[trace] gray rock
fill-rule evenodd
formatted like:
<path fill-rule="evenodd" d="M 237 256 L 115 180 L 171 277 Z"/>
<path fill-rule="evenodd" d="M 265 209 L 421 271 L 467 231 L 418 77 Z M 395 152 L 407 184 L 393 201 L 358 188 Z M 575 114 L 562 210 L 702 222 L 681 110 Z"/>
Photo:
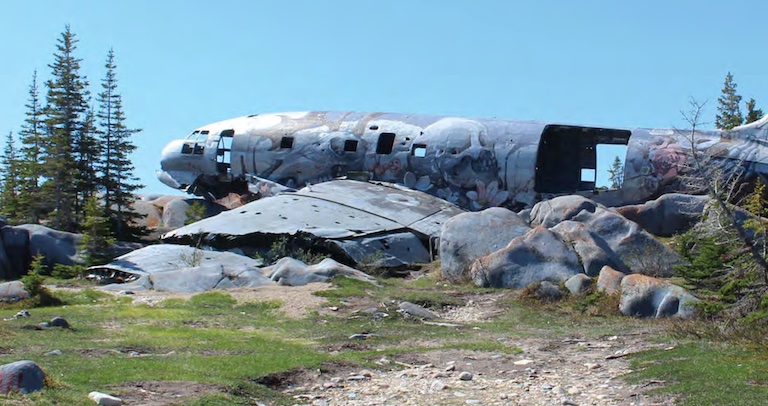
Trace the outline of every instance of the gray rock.
<path fill-rule="evenodd" d="M 611 265 L 622 271 L 661 276 L 671 275 L 673 266 L 685 262 L 679 255 L 653 236 L 640 228 L 640 226 L 614 211 L 580 196 L 563 196 L 539 203 L 532 208 L 532 224 L 540 224 L 544 226 L 551 227 L 564 221 L 569 220 L 581 223 L 585 225 L 593 239 L 602 239 L 606 245 L 599 244 L 604 251 L 608 247 L 621 262 L 617 264 L 614 260 L 601 264 L 597 262 L 589 268 L 592 273 L 598 265 Z"/>
<path fill-rule="evenodd" d="M 57 349 L 44 353 L 44 356 L 53 356 L 62 355 L 63 353 L 60 349 Z"/>
<path fill-rule="evenodd" d="M 570 278 L 565 282 L 565 286 L 571 294 L 576 295 L 583 295 L 593 285 L 593 281 L 590 277 L 585 274 L 576 274 Z"/>
<path fill-rule="evenodd" d="M 71 265 L 82 262 L 78 255 L 77 247 L 82 239 L 82 235 L 51 229 L 42 225 L 32 224 L 24 224 L 13 228 L 27 231 L 29 238 L 28 255 L 33 256 L 41 254 L 45 257 L 44 264 L 49 267 L 53 267 L 56 264 Z"/>
<path fill-rule="evenodd" d="M 399 303 L 398 307 L 401 312 L 408 315 L 418 318 L 427 319 L 432 319 L 439 318 L 438 315 L 423 307 L 407 301 L 404 301 Z"/>
<path fill-rule="evenodd" d="M 624 263 L 603 238 L 595 233 L 591 232 L 586 224 L 569 220 L 565 220 L 550 229 L 557 234 L 565 241 L 569 243 L 573 247 L 580 259 L 585 273 L 589 276 L 597 276 L 600 270 L 603 266 L 608 265 L 620 269 L 625 268 Z"/>
<path fill-rule="evenodd" d="M 563 298 L 563 293 L 561 289 L 557 286 L 548 281 L 541 281 L 535 291 L 536 296 L 542 301 L 547 302 L 554 302 L 559 300 Z"/>
<path fill-rule="evenodd" d="M 273 265 L 262 269 L 263 275 L 273 281 L 282 285 L 295 286 L 302 286 L 311 283 L 320 282 L 324 282 L 335 276 L 343 276 L 367 282 L 377 286 L 379 285 L 374 278 L 368 275 L 363 272 L 339 263 L 333 259 L 327 258 L 317 264 L 309 265 L 296 259 L 288 257 L 284 257 L 279 260 Z"/>
<path fill-rule="evenodd" d="M 31 260 L 29 245 L 29 232 L 25 229 L 13 227 L 3 227 L 0 231 L 0 235 L 2 238 L 2 246 L 0 249 L 7 258 L 8 264 L 8 268 L 0 269 L 0 277 L 7 279 L 17 279 L 26 273 L 29 267 Z"/>
<path fill-rule="evenodd" d="M 563 221 L 571 219 L 583 212 L 593 213 L 599 208 L 605 207 L 580 195 L 570 195 L 566 196 L 561 196 L 537 203 L 531 210 L 530 217 L 530 222 L 533 227 L 539 225 L 548 228 L 553 227 Z"/>
<path fill-rule="evenodd" d="M 0 283 L 0 302 L 15 302 L 29 298 L 29 293 L 25 290 L 22 281 L 12 281 L 10 282 Z"/>
<path fill-rule="evenodd" d="M 687 230 L 700 219 L 705 208 L 711 199 L 707 196 L 698 196 L 674 193 L 661 195 L 658 199 L 637 205 L 630 205 L 616 208 L 617 212 L 628 219 L 637 223 L 645 230 L 654 235 L 668 237 Z"/>
<path fill-rule="evenodd" d="M 504 248 L 478 259 L 472 264 L 471 275 L 476 286 L 494 287 L 522 288 L 545 280 L 557 283 L 563 282 L 575 274 L 583 272 L 576 254 L 572 248 L 559 239 L 557 235 L 543 227 L 536 227 L 525 235 L 514 239 Z"/>
<path fill-rule="evenodd" d="M 158 244 L 143 248 L 117 258 L 109 264 L 91 267 L 88 271 L 98 279 L 110 281 L 123 280 L 128 283 L 116 283 L 104 286 L 101 289 L 122 291 L 127 290 L 143 290 L 152 289 L 176 292 L 200 292 L 218 288 L 250 287 L 273 284 L 271 280 L 261 274 L 261 262 L 247 257 L 227 252 L 209 251 L 187 246 Z"/>
<path fill-rule="evenodd" d="M 459 379 L 463 381 L 469 381 L 473 379 L 473 375 L 472 373 L 467 371 L 464 371 L 459 374 Z"/>
<path fill-rule="evenodd" d="M 512 239 L 524 235 L 530 231 L 528 224 L 513 212 L 502 208 L 490 208 L 479 212 L 465 213 L 454 216 L 444 224 L 441 234 L 440 243 L 440 253 L 442 274 L 444 278 L 452 282 L 461 282 L 468 280 L 470 267 L 475 260 L 505 247 Z"/>
<path fill-rule="evenodd" d="M 58 316 L 54 318 L 49 322 L 49 326 L 52 327 L 59 327 L 69 329 L 71 328 L 70 324 L 63 317 Z"/>
<path fill-rule="evenodd" d="M 192 204 L 201 204 L 205 206 L 205 218 L 216 215 L 224 211 L 224 207 L 213 202 L 210 202 L 204 199 L 174 199 L 167 202 L 163 207 L 162 216 L 164 226 L 171 229 L 183 227 L 188 221 L 187 211 Z"/>
<path fill-rule="evenodd" d="M 0 394 L 7 395 L 13 393 L 25 394 L 43 389 L 45 385 L 45 373 L 34 361 L 25 360 L 18 361 L 0 366 Z"/>
<path fill-rule="evenodd" d="M 608 294 L 613 294 L 619 292 L 622 279 L 627 275 L 606 265 L 601 270 L 598 277 L 597 286 L 598 291 Z"/>
<path fill-rule="evenodd" d="M 683 288 L 662 280 L 638 274 L 624 276 L 621 283 L 621 296 L 619 309 L 623 314 L 636 317 L 650 317 L 661 318 L 665 317 L 690 318 L 696 313 L 693 304 L 700 301 Z"/>

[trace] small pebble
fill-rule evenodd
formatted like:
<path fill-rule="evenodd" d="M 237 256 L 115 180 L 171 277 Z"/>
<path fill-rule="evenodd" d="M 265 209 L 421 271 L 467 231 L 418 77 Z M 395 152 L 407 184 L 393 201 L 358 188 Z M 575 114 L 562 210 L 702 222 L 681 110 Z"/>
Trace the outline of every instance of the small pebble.
<path fill-rule="evenodd" d="M 473 379 L 473 375 L 472 373 L 467 371 L 464 371 L 460 373 L 459 378 L 460 380 L 465 381 L 469 381 Z"/>

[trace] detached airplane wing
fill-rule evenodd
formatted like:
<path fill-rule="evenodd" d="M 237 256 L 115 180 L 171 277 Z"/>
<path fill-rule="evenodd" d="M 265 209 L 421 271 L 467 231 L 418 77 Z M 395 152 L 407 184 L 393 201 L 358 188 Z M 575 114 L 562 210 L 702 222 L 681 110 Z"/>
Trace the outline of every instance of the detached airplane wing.
<path fill-rule="evenodd" d="M 432 258 L 432 252 L 443 225 L 447 220 L 464 211 L 458 207 L 428 194 L 385 183 L 373 183 L 350 180 L 334 180 L 303 188 L 295 192 L 287 192 L 255 201 L 240 207 L 167 233 L 162 238 L 164 242 L 194 244 L 199 241 L 218 249 L 270 246 L 271 242 L 283 236 L 293 236 L 307 246 L 332 246 L 356 263 L 378 252 L 384 253 L 389 267 L 405 264 L 429 262 Z"/>

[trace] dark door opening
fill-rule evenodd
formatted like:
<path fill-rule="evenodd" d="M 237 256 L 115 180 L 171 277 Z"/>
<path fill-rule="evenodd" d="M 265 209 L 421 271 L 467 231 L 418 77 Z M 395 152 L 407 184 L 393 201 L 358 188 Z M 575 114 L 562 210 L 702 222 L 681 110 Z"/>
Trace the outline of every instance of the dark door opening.
<path fill-rule="evenodd" d="M 555 125 L 547 125 L 542 133 L 537 154 L 537 159 L 535 183 L 535 191 L 543 193 L 566 193 L 596 189 L 596 182 L 598 163 L 597 149 L 600 144 L 627 145 L 631 134 L 629 130 L 623 130 Z"/>

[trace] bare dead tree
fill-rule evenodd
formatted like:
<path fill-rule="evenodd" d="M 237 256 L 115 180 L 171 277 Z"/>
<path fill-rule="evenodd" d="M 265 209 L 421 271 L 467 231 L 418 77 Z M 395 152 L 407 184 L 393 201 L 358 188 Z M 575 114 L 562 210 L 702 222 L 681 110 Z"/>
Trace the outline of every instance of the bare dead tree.
<path fill-rule="evenodd" d="M 762 274 L 764 283 L 768 286 L 768 260 L 765 254 L 765 235 L 749 232 L 745 229 L 743 216 L 739 216 L 738 209 L 732 203 L 740 193 L 744 178 L 745 169 L 743 159 L 734 166 L 726 167 L 726 162 L 705 149 L 701 150 L 697 147 L 699 140 L 697 130 L 701 125 L 702 110 L 707 102 L 701 103 L 691 97 L 689 102 L 690 110 L 680 112 L 691 129 L 681 132 L 688 143 L 690 159 L 687 164 L 686 175 L 681 177 L 685 187 L 690 191 L 704 192 L 714 201 L 715 207 L 711 214 L 716 216 L 713 223 L 717 225 L 721 236 L 735 234 L 739 244 L 746 247 L 752 259 Z"/>

